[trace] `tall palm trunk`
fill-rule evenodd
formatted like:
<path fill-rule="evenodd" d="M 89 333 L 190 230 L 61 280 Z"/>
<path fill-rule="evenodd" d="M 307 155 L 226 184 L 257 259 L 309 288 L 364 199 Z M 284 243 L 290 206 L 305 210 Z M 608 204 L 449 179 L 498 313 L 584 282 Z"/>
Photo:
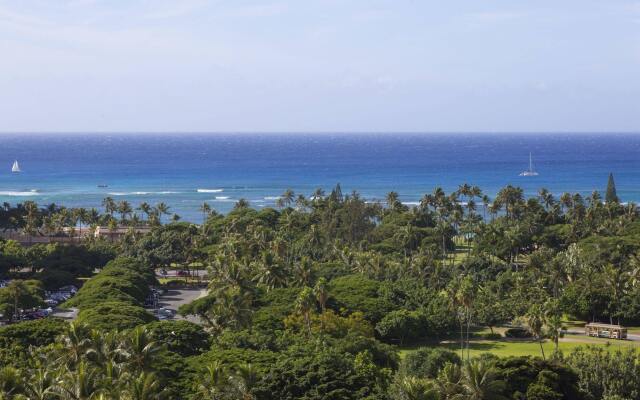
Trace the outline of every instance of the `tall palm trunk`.
<path fill-rule="evenodd" d="M 464 348 L 465 344 L 464 339 L 464 321 L 462 317 L 460 319 L 460 336 L 461 354 L 461 358 L 463 362 L 464 360 Z"/>
<path fill-rule="evenodd" d="M 470 360 L 470 327 L 471 315 L 471 311 L 469 307 L 467 310 L 467 338 L 466 336 L 467 344 L 466 343 L 467 350 L 467 359 Z"/>

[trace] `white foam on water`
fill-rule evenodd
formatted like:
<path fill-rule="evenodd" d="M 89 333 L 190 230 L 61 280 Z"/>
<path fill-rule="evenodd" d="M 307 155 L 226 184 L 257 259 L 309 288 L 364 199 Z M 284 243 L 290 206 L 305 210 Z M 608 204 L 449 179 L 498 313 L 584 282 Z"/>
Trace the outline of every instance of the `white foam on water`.
<path fill-rule="evenodd" d="M 215 199 L 218 200 L 227 200 L 231 197 L 227 196 L 216 196 Z"/>
<path fill-rule="evenodd" d="M 133 192 L 109 192 L 108 194 L 112 196 L 125 196 L 146 195 L 155 195 L 174 194 L 178 194 L 181 192 L 169 191 L 148 192 L 146 191 L 135 191 Z"/>
<path fill-rule="evenodd" d="M 197 189 L 197 192 L 200 193 L 219 193 L 224 191 L 224 189 Z"/>
<path fill-rule="evenodd" d="M 277 200 L 281 198 L 281 196 L 268 196 L 264 197 L 264 200 Z"/>
<path fill-rule="evenodd" d="M 40 194 L 37 190 L 33 189 L 34 190 L 26 191 L 0 191 L 0 196 L 23 197 L 30 196 L 36 196 Z"/>

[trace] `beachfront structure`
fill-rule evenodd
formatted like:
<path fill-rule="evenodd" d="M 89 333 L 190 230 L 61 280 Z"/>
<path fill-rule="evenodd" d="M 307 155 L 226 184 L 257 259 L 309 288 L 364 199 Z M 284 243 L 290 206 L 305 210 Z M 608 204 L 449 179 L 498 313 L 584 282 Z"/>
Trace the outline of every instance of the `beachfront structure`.
<path fill-rule="evenodd" d="M 148 233 L 152 230 L 150 226 L 134 226 L 136 227 L 124 226 L 111 227 L 105 226 L 98 226 L 96 227 L 64 227 L 57 235 L 47 235 L 43 233 L 38 233 L 33 235 L 29 235 L 20 230 L 11 229 L 7 230 L 0 230 L 0 239 L 10 240 L 14 240 L 23 245 L 28 246 L 36 244 L 57 243 L 73 243 L 92 236 L 96 238 L 106 238 L 112 240 L 118 240 L 130 232 L 139 235 Z"/>
<path fill-rule="evenodd" d="M 97 238 L 103 237 L 108 238 L 114 240 L 119 240 L 128 233 L 132 232 L 136 234 L 145 234 L 151 232 L 151 227 L 147 226 L 140 226 L 134 227 L 124 226 L 120 226 L 112 228 L 105 226 L 96 226 L 94 232 L 94 237 Z"/>
<path fill-rule="evenodd" d="M 590 323 L 585 325 L 585 333 L 587 336 L 604 338 L 619 339 L 627 339 L 627 329 L 619 325 L 615 325 L 596 323 Z"/>

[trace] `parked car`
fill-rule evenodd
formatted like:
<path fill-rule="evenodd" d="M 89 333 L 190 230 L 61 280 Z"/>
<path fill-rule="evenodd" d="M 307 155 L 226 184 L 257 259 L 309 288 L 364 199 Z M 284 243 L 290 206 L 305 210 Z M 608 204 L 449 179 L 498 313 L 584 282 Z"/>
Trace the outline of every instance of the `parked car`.
<path fill-rule="evenodd" d="M 166 308 L 160 308 L 155 312 L 159 315 L 161 315 L 169 317 L 173 317 L 174 315 L 174 311 Z"/>

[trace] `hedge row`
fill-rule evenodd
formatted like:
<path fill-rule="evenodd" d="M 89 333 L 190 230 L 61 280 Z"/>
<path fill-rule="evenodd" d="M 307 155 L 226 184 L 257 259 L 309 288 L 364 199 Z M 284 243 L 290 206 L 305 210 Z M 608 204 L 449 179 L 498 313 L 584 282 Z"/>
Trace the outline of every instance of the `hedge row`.
<path fill-rule="evenodd" d="M 150 291 L 149 287 L 157 283 L 154 272 L 151 268 L 132 258 L 118 258 L 111 261 L 95 276 L 85 283 L 75 296 L 64 304 L 69 307 L 77 307 L 80 311 L 77 319 L 93 328 L 108 330 L 116 329 L 121 330 L 130 328 L 153 321 L 154 317 L 143 308 L 143 304 Z"/>

